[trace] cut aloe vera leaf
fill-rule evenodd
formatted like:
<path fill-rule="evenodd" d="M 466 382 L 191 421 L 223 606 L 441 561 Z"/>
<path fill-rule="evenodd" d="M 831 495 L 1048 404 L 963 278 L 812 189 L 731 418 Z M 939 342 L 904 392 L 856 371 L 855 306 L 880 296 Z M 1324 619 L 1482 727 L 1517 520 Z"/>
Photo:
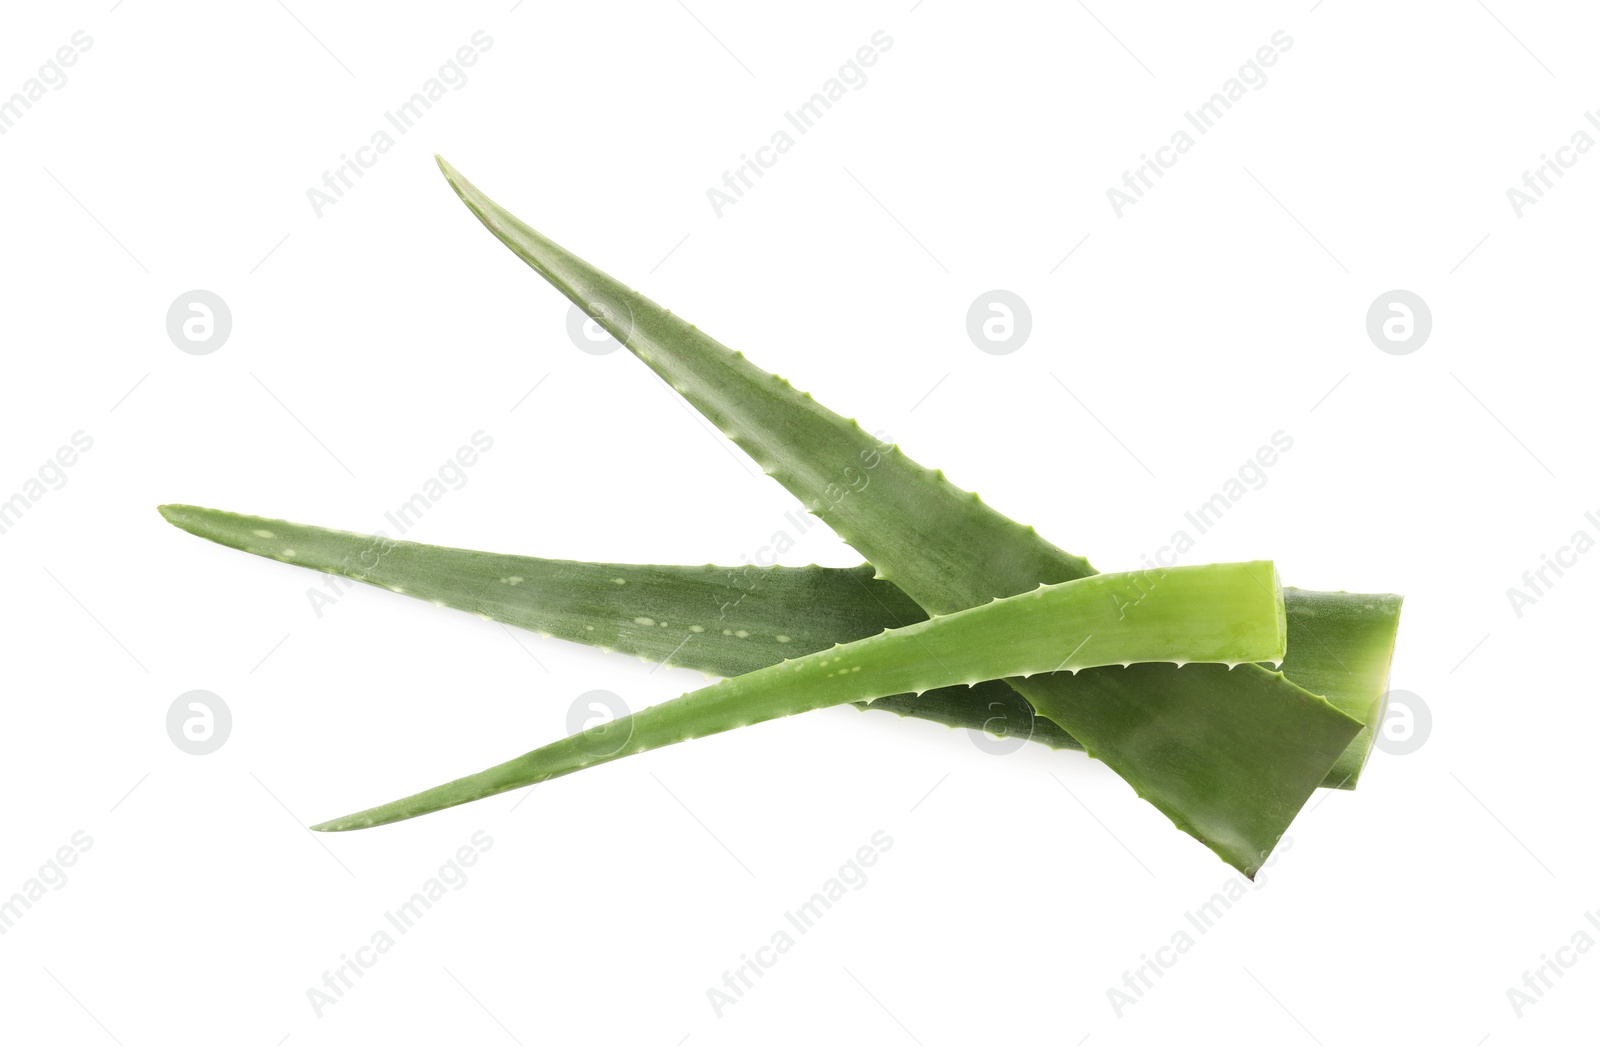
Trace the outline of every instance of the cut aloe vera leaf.
<path fill-rule="evenodd" d="M 1381 718 L 1402 603 L 1398 595 L 1316 591 L 1285 587 L 1284 595 L 1288 624 L 1288 651 L 1280 669 L 1284 677 L 1306 690 L 1321 696 L 1363 725 L 1321 783 L 1322 788 L 1355 789 L 1370 755 Z M 1024 737 L 1056 749 L 1083 749 L 1082 745 L 1065 730 L 1036 713 L 1025 699 L 996 681 L 965 690 L 938 690 L 919 695 L 896 695 L 873 702 L 870 708 L 965 728 Z"/>
<path fill-rule="evenodd" d="M 1283 672 L 1307 690 L 1326 696 L 1334 705 L 1363 724 L 1361 730 L 1340 755 L 1323 783 L 1330 788 L 1355 789 L 1370 754 L 1383 716 L 1385 696 L 1402 603 L 1398 595 L 1327 592 L 1284 589 L 1291 644 L 1282 666 Z"/>
<path fill-rule="evenodd" d="M 1083 668 L 1162 661 L 1211 663 L 1220 673 L 1241 662 L 1282 659 L 1286 642 L 1286 623 L 1280 587 L 1271 561 L 1258 561 L 1103 574 L 1050 586 L 889 631 L 735 677 L 582 732 L 482 772 L 391 803 L 315 826 L 318 830 L 335 831 L 372 827 L 454 806 L 667 745 L 833 705 L 1005 677 L 1071 673 Z"/>
<path fill-rule="evenodd" d="M 727 678 L 926 618 L 925 612 L 891 583 L 876 579 L 869 567 L 656 566 L 574 562 L 433 546 L 194 506 L 168 505 L 159 510 L 174 526 L 222 545 L 348 578 L 542 634 Z M 1400 597 L 1284 589 L 1288 638 L 1283 675 L 1364 723 L 1341 757 L 1323 786 L 1354 788 L 1368 752 L 1381 705 L 1400 607 Z M 861 706 L 969 729 L 1019 736 L 1053 748 L 1081 750 L 1083 746 L 1001 680 L 885 697 Z M 1087 676 L 1114 670 L 1087 669 Z"/>
<path fill-rule="evenodd" d="M 820 404 L 540 234 L 483 195 L 441 159 L 441 168 L 460 198 L 498 239 L 632 351 L 875 567 L 930 614 L 949 613 L 1048 584 L 1089 576 L 1094 568 L 1001 514 Z M 1246 688 L 1215 669 L 1203 669 L 1174 674 L 1131 697 L 1120 687 L 1098 687 L 1092 677 L 1053 676 L 1012 683 L 1039 713 L 1059 724 L 1174 822 L 1249 877 L 1254 873 L 1361 726 L 1329 703 L 1281 679 Z M 1263 725 L 1286 708 L 1296 720 L 1288 737 Z M 1234 700 L 1217 703 L 1218 694 L 1231 689 Z"/>

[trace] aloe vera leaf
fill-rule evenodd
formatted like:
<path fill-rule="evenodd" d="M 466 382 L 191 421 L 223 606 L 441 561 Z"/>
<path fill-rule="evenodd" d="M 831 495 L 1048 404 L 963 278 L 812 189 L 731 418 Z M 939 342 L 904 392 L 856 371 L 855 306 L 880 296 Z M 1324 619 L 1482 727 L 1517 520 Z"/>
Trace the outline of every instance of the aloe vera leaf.
<path fill-rule="evenodd" d="M 1049 586 L 823 650 L 738 676 L 571 736 L 497 766 L 410 797 L 315 826 L 324 832 L 364 828 L 436 811 L 663 746 L 816 709 L 898 693 L 969 684 L 989 679 L 1157 661 L 1215 663 L 1222 671 L 1241 662 L 1281 661 L 1286 643 L 1286 623 L 1280 585 L 1270 560 L 1098 575 Z"/>
<path fill-rule="evenodd" d="M 872 567 L 822 571 L 818 568 L 731 568 L 584 563 L 445 548 L 185 505 L 164 505 L 158 511 L 177 527 L 222 545 L 363 582 L 542 634 L 720 676 L 734 676 L 927 618 L 920 608 L 892 586 L 872 580 Z"/>
<path fill-rule="evenodd" d="M 1361 729 L 1340 755 L 1323 782 L 1327 788 L 1355 789 L 1370 754 L 1383 716 L 1385 696 L 1402 603 L 1398 595 L 1325 592 L 1285 589 L 1285 603 L 1289 622 L 1290 648 L 1281 667 L 1284 674 L 1306 689 L 1326 696 L 1334 705 L 1363 724 Z"/>
<path fill-rule="evenodd" d="M 1320 787 L 1355 790 L 1371 752 L 1380 722 L 1402 602 L 1398 595 L 1316 591 L 1285 587 L 1284 596 L 1288 625 L 1288 649 L 1280 670 L 1286 679 L 1321 697 L 1363 725 L 1322 781 Z M 997 724 L 1008 734 L 1016 734 L 1055 749 L 1083 749 L 1069 733 L 1036 712 L 1026 700 L 997 681 L 966 690 L 938 690 L 919 695 L 895 695 L 873 702 L 868 708 L 944 723 L 949 726 L 994 732 Z"/>
<path fill-rule="evenodd" d="M 460 198 L 498 239 L 632 351 L 875 567 L 932 615 L 952 612 L 1027 589 L 1091 575 L 1092 567 L 921 466 L 746 359 L 546 238 L 489 199 L 440 158 L 440 167 Z M 1039 712 L 1068 731 L 1176 824 L 1251 877 L 1361 726 L 1329 703 L 1281 679 L 1249 688 L 1203 669 L 1164 678 L 1157 669 L 1139 692 L 1089 676 L 1056 675 L 1012 684 Z M 1262 726 L 1281 714 L 1280 702 L 1297 716 L 1291 740 Z"/>
<path fill-rule="evenodd" d="M 345 577 L 546 635 L 727 678 L 926 618 L 926 613 L 891 583 L 874 578 L 870 564 L 857 567 L 659 566 L 577 562 L 445 548 L 194 506 L 166 505 L 159 510 L 169 522 L 190 533 L 232 548 Z M 1286 677 L 1364 723 L 1323 784 L 1353 789 L 1372 745 L 1400 610 L 1400 597 L 1284 588 L 1288 648 L 1281 668 Z M 911 694 L 891 695 L 860 706 L 975 730 L 1003 729 L 1056 749 L 1082 749 L 1082 745 L 1000 680 Z"/>

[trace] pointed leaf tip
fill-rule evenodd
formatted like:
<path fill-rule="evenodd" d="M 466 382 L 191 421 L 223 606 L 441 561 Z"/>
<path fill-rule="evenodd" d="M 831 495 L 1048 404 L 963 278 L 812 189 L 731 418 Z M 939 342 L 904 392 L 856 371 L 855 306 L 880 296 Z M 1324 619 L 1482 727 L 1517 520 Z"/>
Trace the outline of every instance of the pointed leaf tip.
<path fill-rule="evenodd" d="M 157 511 L 168 523 L 187 531 L 193 525 L 195 513 L 203 511 L 196 506 L 176 503 L 170 503 L 157 506 Z"/>

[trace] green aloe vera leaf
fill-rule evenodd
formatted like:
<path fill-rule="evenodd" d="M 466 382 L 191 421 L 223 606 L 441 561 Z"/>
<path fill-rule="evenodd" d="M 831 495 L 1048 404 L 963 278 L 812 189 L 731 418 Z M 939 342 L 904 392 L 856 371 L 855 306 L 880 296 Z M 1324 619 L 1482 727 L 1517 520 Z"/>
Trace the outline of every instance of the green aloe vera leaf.
<path fill-rule="evenodd" d="M 731 568 L 587 563 L 451 549 L 185 505 L 164 505 L 158 510 L 174 526 L 222 545 L 352 579 L 554 637 L 728 678 L 926 618 L 920 607 L 892 586 L 873 580 L 871 566 L 824 571 L 819 568 Z"/>
<path fill-rule="evenodd" d="M 200 507 L 168 504 L 159 510 L 176 527 L 219 544 L 373 585 L 546 635 L 723 677 L 733 676 L 927 618 L 926 613 L 891 583 L 874 578 L 872 567 L 659 566 L 576 562 L 439 547 Z M 1364 723 L 1323 785 L 1353 789 L 1369 750 L 1381 704 L 1400 608 L 1400 597 L 1284 588 L 1288 636 L 1283 675 Z M 885 697 L 860 706 L 938 722 L 947 726 L 1013 734 L 1060 750 L 1083 748 L 1069 733 L 1040 715 L 1003 680 Z M 1119 670 L 1086 669 L 1090 675 Z"/>
<path fill-rule="evenodd" d="M 1286 643 L 1286 617 L 1275 569 L 1270 560 L 1103 574 L 1036 589 L 820 651 L 728 679 L 574 735 L 484 771 L 394 802 L 314 826 L 326 832 L 371 827 L 450 807 L 663 746 L 829 706 L 895 694 L 1038 673 L 1072 673 L 1082 668 L 1161 661 L 1214 663 L 1221 672 L 1241 662 L 1281 661 Z"/>
<path fill-rule="evenodd" d="M 632 351 L 874 566 L 879 577 L 890 580 L 931 614 L 949 613 L 1046 584 L 1090 576 L 1094 568 L 991 508 L 842 417 L 541 235 L 486 197 L 441 159 L 441 168 L 460 198 L 498 239 Z M 1136 693 L 1083 676 L 1055 675 L 1013 684 L 1039 713 L 1064 728 L 1174 822 L 1250 877 L 1360 728 L 1360 723 L 1286 680 L 1246 689 L 1218 669 L 1157 678 Z M 1281 718 L 1280 703 L 1299 718 L 1287 736 L 1262 724 Z"/>
<path fill-rule="evenodd" d="M 1284 596 L 1288 625 L 1288 651 L 1280 667 L 1284 678 L 1321 697 L 1363 725 L 1321 783 L 1322 788 L 1356 789 L 1380 724 L 1402 601 L 1397 595 L 1317 591 L 1285 587 Z M 871 703 L 870 708 L 940 722 L 950 726 L 1021 736 L 1055 749 L 1083 749 L 1069 733 L 1040 715 L 1019 695 L 998 681 L 963 690 L 938 690 L 919 695 L 894 695 Z"/>
<path fill-rule="evenodd" d="M 1363 725 L 1321 782 L 1321 788 L 1356 789 L 1380 724 L 1402 601 L 1397 595 L 1316 591 L 1285 587 L 1284 596 L 1288 625 L 1288 651 L 1280 667 L 1284 678 L 1321 697 Z M 1027 701 L 1000 682 L 992 682 L 966 690 L 938 690 L 919 695 L 896 695 L 873 702 L 869 708 L 940 722 L 950 726 L 1020 735 L 1055 749 L 1083 749 L 1082 745 L 1066 731 L 1036 712 Z M 1150 666 L 1159 686 L 1160 666 Z"/>
<path fill-rule="evenodd" d="M 1326 787 L 1354 789 L 1366 764 L 1383 717 L 1389 671 L 1397 633 L 1402 600 L 1398 595 L 1308 591 L 1286 588 L 1285 601 L 1289 622 L 1290 648 L 1281 667 L 1284 674 L 1309 691 L 1324 695 L 1337 707 L 1362 723 L 1362 728 L 1333 765 L 1324 783 Z"/>

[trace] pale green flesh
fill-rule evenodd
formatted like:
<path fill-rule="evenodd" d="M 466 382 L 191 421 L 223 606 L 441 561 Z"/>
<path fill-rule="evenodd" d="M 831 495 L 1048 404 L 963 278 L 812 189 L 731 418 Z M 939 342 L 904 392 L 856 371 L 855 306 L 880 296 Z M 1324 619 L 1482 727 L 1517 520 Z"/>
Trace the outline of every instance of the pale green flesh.
<path fill-rule="evenodd" d="M 1336 788 L 1355 789 L 1367 761 L 1381 721 L 1402 601 L 1398 595 L 1284 590 L 1291 647 L 1281 667 L 1286 675 L 1311 692 L 1326 695 L 1335 705 L 1364 725 L 1330 770 L 1324 784 Z"/>
<path fill-rule="evenodd" d="M 926 618 L 927 614 L 891 583 L 874 578 L 872 567 L 657 566 L 574 562 L 433 546 L 200 507 L 168 504 L 160 510 L 170 523 L 213 542 L 476 614 L 538 633 L 727 678 Z M 1286 587 L 1287 645 L 1283 675 L 1364 723 L 1323 784 L 1353 789 L 1370 746 L 1387 676 L 1401 601 L 1397 596 L 1307 591 Z M 1058 749 L 1083 748 L 1070 734 L 1042 716 L 1004 681 L 990 680 L 974 685 L 887 696 L 862 707 L 1030 740 Z M 1085 678 L 1121 669 L 1087 669 Z"/>
<path fill-rule="evenodd" d="M 389 823 L 471 801 L 670 744 L 833 705 L 986 680 L 1162 660 L 1180 663 L 1207 662 L 1220 672 L 1241 662 L 1276 661 L 1284 656 L 1286 629 L 1281 591 L 1271 562 L 1257 561 L 1099 575 L 1050 586 L 917 623 L 750 672 L 579 733 L 482 772 L 391 803 L 315 826 L 320 831 L 342 831 Z"/>
<path fill-rule="evenodd" d="M 441 168 L 463 201 L 504 244 L 600 323 L 866 558 L 877 570 L 931 614 L 948 613 L 1033 588 L 1092 575 L 1093 568 L 904 456 L 688 324 L 542 236 L 482 194 L 441 160 Z M 1248 667 L 1237 672 L 1149 670 L 1137 691 L 1088 676 L 1055 675 L 1010 683 L 1042 714 L 1074 736 L 1177 824 L 1247 875 L 1253 875 L 1311 793 L 1324 779 L 1362 725 L 1323 700 L 1264 670 Z"/>
<path fill-rule="evenodd" d="M 1363 725 L 1322 781 L 1322 788 L 1355 789 L 1370 754 L 1381 717 L 1402 602 L 1396 595 L 1313 591 L 1287 587 L 1283 590 L 1287 617 L 1288 650 L 1280 667 L 1284 678 L 1325 699 Z M 1017 736 L 1058 749 L 1082 749 L 1082 745 L 1058 725 L 1041 716 L 1019 694 L 997 680 L 966 690 L 939 690 L 920 695 L 896 695 L 873 702 L 870 708 L 1006 736 Z M 1147 669 L 1158 678 L 1165 674 L 1160 664 Z"/>

